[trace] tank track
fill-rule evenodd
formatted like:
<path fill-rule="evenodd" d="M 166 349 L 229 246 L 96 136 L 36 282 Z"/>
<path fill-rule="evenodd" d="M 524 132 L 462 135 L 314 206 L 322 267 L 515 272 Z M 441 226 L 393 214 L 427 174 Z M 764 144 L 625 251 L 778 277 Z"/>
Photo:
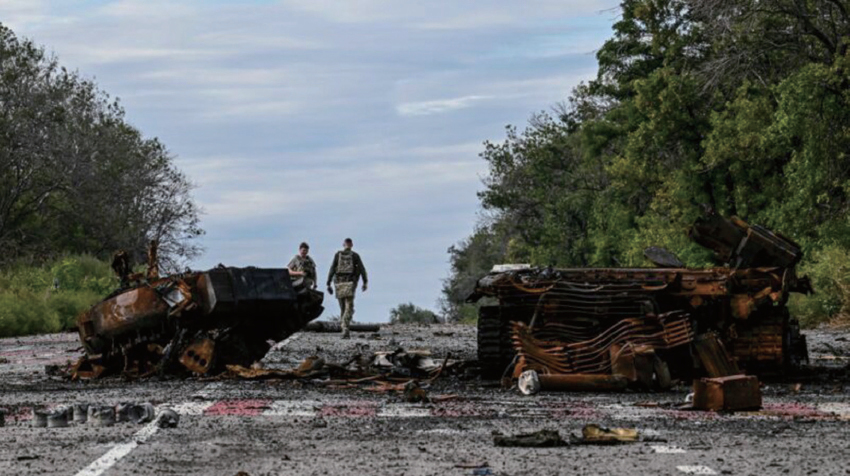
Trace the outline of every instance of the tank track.
<path fill-rule="evenodd" d="M 482 379 L 500 379 L 515 355 L 510 338 L 510 325 L 507 319 L 503 318 L 500 306 L 483 306 L 479 309 L 478 328 L 478 361 Z"/>

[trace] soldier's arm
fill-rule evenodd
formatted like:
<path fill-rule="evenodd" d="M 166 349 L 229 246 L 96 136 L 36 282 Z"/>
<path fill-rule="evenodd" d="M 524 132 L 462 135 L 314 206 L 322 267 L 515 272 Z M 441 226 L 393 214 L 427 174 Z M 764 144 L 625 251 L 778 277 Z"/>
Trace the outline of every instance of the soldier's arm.
<path fill-rule="evenodd" d="M 293 277 L 299 277 L 304 276 L 304 272 L 295 271 L 296 263 L 296 259 L 297 258 L 293 257 L 287 266 L 287 267 L 289 271 L 289 275 Z"/>
<path fill-rule="evenodd" d="M 359 255 L 357 253 L 356 258 L 357 266 L 359 270 L 359 272 L 365 285 L 368 281 L 368 278 L 366 269 Z"/>
<path fill-rule="evenodd" d="M 338 253 L 336 253 L 332 261 L 327 280 L 327 286 L 330 286 L 333 278 L 334 277 L 338 259 Z"/>

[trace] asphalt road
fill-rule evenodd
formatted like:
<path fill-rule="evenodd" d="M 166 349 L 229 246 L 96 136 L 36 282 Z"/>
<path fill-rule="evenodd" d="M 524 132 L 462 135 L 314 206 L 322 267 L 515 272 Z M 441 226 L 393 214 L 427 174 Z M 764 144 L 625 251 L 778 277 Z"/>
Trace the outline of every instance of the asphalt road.
<path fill-rule="evenodd" d="M 764 409 L 757 413 L 719 414 L 675 409 L 690 389 L 683 385 L 665 394 L 544 394 L 528 397 L 481 382 L 450 377 L 438 379 L 428 391 L 430 395 L 459 395 L 455 399 L 429 404 L 404 403 L 399 396 L 356 389 L 336 389 L 292 381 L 172 380 L 125 381 L 117 377 L 95 382 L 71 382 L 44 374 L 44 366 L 77 358 L 79 345 L 74 334 L 54 335 L 0 340 L 0 408 L 6 409 L 6 426 L 0 429 L 0 474 L 122 475 L 127 474 L 305 474 L 470 475 L 503 474 L 658 475 L 707 474 L 763 475 L 768 474 L 850 475 L 850 405 L 848 371 L 832 372 L 828 377 L 764 383 Z M 427 327 L 384 327 L 378 336 L 362 334 L 343 342 L 334 334 L 301 333 L 276 347 L 264 360 L 268 367 L 289 368 L 317 351 L 329 361 L 341 361 L 358 351 L 427 348 L 438 358 L 474 359 L 475 331 L 470 327 L 440 325 Z M 77 424 L 66 428 L 34 428 L 30 421 L 32 408 L 53 408 L 79 403 L 115 404 L 126 402 L 152 402 L 158 409 L 173 408 L 182 415 L 176 429 L 124 422 L 108 428 Z M 569 446 L 553 448 L 500 448 L 493 445 L 493 433 L 513 434 L 544 429 L 558 430 L 565 439 L 590 422 L 609 427 L 637 428 L 643 441 L 615 446 Z M 812 364 L 845 369 L 850 352 L 847 334 L 823 330 L 809 333 Z"/>

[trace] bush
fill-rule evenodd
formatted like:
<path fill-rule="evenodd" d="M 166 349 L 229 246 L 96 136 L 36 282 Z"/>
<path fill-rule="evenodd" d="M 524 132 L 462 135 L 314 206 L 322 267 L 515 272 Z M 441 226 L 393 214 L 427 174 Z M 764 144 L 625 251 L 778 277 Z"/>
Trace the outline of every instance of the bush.
<path fill-rule="evenodd" d="M 15 292 L 8 291 L 0 293 L 0 337 L 56 332 L 61 329 L 61 323 L 57 313 L 48 306 L 44 298 L 30 291 L 21 291 Z"/>
<path fill-rule="evenodd" d="M 468 325 L 473 325 L 477 324 L 478 320 L 478 305 L 466 303 L 460 306 L 459 306 L 457 311 L 458 318 L 457 322 L 461 324 Z"/>
<path fill-rule="evenodd" d="M 398 305 L 390 311 L 390 322 L 394 324 L 403 323 L 413 323 L 426 324 L 439 323 L 439 318 L 435 313 L 429 310 L 418 307 L 411 303 L 407 303 Z"/>
<path fill-rule="evenodd" d="M 850 319 L 850 256 L 845 248 L 835 245 L 831 245 L 817 251 L 811 252 L 800 266 L 797 274 L 809 276 L 816 294 L 809 296 L 804 296 L 797 294 L 792 295 L 789 304 L 791 314 L 799 320 L 802 326 L 811 328 L 828 321 L 835 320 L 846 321 Z"/>
<path fill-rule="evenodd" d="M 0 273 L 0 337 L 56 332 L 74 327 L 78 315 L 97 302 L 117 287 L 118 283 L 108 263 L 89 256 L 69 256 L 41 266 L 19 264 L 11 266 Z"/>
<path fill-rule="evenodd" d="M 69 291 L 60 291 L 50 294 L 46 301 L 47 305 L 52 311 L 56 313 L 62 330 L 67 330 L 76 326 L 76 318 L 80 314 L 102 299 L 106 293 L 97 293 L 91 290 Z"/>

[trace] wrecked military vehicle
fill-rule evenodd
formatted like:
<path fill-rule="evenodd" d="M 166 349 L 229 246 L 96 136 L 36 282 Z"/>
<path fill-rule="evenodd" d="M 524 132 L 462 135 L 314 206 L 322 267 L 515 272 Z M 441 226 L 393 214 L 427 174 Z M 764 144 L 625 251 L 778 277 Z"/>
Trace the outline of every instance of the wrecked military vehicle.
<path fill-rule="evenodd" d="M 479 307 L 478 359 L 485 377 L 519 377 L 529 369 L 548 380 L 539 379 L 544 385 L 602 390 L 623 387 L 668 388 L 672 380 L 705 376 L 718 378 L 745 372 L 758 376 L 780 374 L 807 360 L 807 348 L 796 320 L 790 316 L 786 305 L 790 292 L 812 293 L 809 281 L 796 275 L 795 266 L 803 256 L 798 244 L 763 227 L 748 224 L 735 217 L 727 219 L 710 212 L 691 227 L 689 237 L 713 251 L 720 267 L 705 269 L 686 269 L 676 258 L 657 249 L 647 250 L 647 257 L 662 267 L 626 269 L 608 268 L 559 269 L 505 266 L 480 279 L 468 302 L 487 298 L 496 303 Z"/>
<path fill-rule="evenodd" d="M 267 353 L 273 342 L 279 341 L 295 333 L 322 313 L 323 293 L 304 287 L 300 280 L 293 283 L 287 269 L 241 268 L 220 266 L 203 272 L 190 272 L 159 278 L 153 251 L 147 275 L 131 274 L 126 255 L 117 254 L 112 264 L 122 281 L 122 288 L 107 297 L 79 316 L 77 322 L 79 334 L 86 354 L 72 369 L 72 378 L 93 378 L 120 371 L 126 376 L 142 377 L 159 373 L 213 375 L 225 370 L 228 364 L 249 366 Z"/>

